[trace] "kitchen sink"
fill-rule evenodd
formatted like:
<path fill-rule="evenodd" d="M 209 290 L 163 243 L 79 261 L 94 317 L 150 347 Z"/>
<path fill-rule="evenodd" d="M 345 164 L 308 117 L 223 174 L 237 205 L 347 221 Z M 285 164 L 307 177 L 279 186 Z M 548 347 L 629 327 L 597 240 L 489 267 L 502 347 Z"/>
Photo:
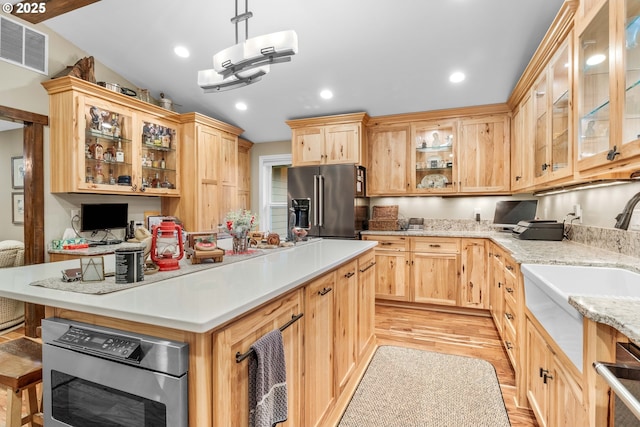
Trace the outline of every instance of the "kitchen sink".
<path fill-rule="evenodd" d="M 640 302 L 640 274 L 619 268 L 559 265 L 522 264 L 521 268 L 524 278 L 526 304 L 529 309 L 578 369 L 582 372 L 583 338 L 583 316 L 568 302 L 569 296 L 605 296 L 635 298 Z"/>

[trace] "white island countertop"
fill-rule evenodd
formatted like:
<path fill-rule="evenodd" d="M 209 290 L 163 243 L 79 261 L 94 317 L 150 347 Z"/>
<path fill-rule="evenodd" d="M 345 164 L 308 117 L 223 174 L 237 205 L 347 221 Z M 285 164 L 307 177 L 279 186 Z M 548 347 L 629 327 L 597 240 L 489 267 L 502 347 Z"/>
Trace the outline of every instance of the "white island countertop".
<path fill-rule="evenodd" d="M 106 294 L 97 295 L 65 291 L 29 285 L 35 281 L 61 276 L 61 270 L 80 266 L 76 260 L 0 269 L 0 296 L 38 304 L 199 333 L 207 332 L 327 272 L 374 247 L 377 242 L 354 240 L 335 240 L 321 239 L 312 242 L 226 265 L 222 265 L 164 280 Z M 105 260 L 105 271 L 114 271 L 115 255 L 106 255 Z"/>

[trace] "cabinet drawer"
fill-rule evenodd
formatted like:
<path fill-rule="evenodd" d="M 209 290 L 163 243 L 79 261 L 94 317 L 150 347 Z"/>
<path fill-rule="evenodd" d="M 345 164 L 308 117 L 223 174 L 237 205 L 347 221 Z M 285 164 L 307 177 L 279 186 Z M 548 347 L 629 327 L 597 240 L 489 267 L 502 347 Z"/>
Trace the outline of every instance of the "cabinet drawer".
<path fill-rule="evenodd" d="M 504 266 L 507 276 L 511 276 L 514 280 L 514 282 L 515 282 L 517 275 L 518 264 L 510 257 L 506 255 L 503 259 L 503 262 Z"/>
<path fill-rule="evenodd" d="M 513 305 L 517 307 L 517 302 L 520 298 L 517 279 L 505 268 L 505 278 L 504 287 L 505 297 L 505 301 L 511 301 Z"/>
<path fill-rule="evenodd" d="M 510 328 L 514 339 L 517 335 L 517 328 L 516 327 L 519 314 L 516 309 L 516 306 L 510 297 L 505 297 L 504 314 L 504 325 L 505 329 Z"/>
<path fill-rule="evenodd" d="M 403 236 L 377 235 L 367 235 L 363 236 L 363 240 L 374 240 L 379 242 L 375 249 L 379 250 L 400 252 L 409 251 L 409 239 Z"/>
<path fill-rule="evenodd" d="M 451 239 L 419 237 L 412 238 L 411 250 L 414 252 L 426 252 L 449 253 L 459 253 L 459 239 Z"/>
<path fill-rule="evenodd" d="M 510 327 L 504 328 L 503 343 L 514 370 L 518 370 L 516 352 L 517 348 L 516 347 L 517 343 L 516 338 L 513 332 Z"/>

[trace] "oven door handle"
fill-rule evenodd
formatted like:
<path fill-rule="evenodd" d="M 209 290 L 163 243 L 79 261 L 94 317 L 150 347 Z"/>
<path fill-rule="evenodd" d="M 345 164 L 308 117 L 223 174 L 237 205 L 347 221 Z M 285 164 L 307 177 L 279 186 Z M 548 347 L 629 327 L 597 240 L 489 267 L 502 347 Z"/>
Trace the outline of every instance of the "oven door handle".
<path fill-rule="evenodd" d="M 602 376 L 605 381 L 611 388 L 619 399 L 623 402 L 636 417 L 640 420 L 640 402 L 635 397 L 618 379 L 611 369 L 611 368 L 615 369 L 616 365 L 599 362 L 594 362 L 593 366 L 597 373 Z M 628 369 L 630 367 L 624 367 Z"/>

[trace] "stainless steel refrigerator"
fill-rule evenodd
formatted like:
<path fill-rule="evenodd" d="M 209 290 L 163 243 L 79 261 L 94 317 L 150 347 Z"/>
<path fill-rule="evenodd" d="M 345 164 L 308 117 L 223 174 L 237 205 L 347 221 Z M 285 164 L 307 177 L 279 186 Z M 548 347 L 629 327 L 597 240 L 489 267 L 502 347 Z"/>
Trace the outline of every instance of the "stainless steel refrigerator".
<path fill-rule="evenodd" d="M 306 166 L 288 168 L 287 177 L 288 206 L 291 210 L 297 205 L 296 200 L 304 200 L 308 208 L 308 219 L 309 225 L 308 236 L 331 238 L 345 238 L 350 239 L 359 238 L 359 232 L 366 228 L 368 216 L 368 200 L 365 196 L 365 171 L 364 167 L 348 164 L 340 165 Z M 291 218 L 288 227 L 290 231 L 293 224 Z"/>

